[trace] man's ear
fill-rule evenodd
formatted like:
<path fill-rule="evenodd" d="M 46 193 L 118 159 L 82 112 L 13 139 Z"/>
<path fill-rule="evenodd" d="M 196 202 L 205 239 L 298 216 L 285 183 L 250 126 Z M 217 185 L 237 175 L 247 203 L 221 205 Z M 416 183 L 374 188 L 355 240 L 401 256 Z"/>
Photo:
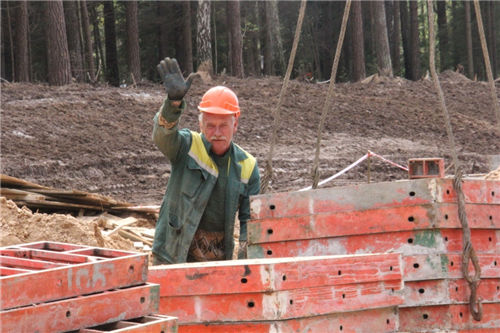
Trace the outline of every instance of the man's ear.
<path fill-rule="evenodd" d="M 238 128 L 238 119 L 240 118 L 236 117 L 235 116 L 234 125 L 233 124 L 234 128 L 233 132 L 236 133 Z"/>

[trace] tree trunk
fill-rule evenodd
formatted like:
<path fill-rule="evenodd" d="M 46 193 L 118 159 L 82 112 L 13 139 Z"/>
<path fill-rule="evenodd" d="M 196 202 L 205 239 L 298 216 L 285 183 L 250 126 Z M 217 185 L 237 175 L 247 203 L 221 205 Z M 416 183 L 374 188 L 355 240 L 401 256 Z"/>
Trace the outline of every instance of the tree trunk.
<path fill-rule="evenodd" d="M 401 46 L 400 39 L 401 32 L 400 17 L 400 0 L 394 1 L 393 16 L 393 33 L 391 49 L 391 56 L 393 67 L 393 73 L 398 76 L 401 74 L 400 53 L 400 44 Z"/>
<path fill-rule="evenodd" d="M 228 29 L 230 30 L 231 42 L 231 53 L 232 75 L 241 78 L 243 77 L 242 44 L 241 28 L 240 17 L 240 1 L 227 1 L 227 14 L 230 19 L 230 23 Z"/>
<path fill-rule="evenodd" d="M 495 1 L 486 1 L 485 11 L 487 16 L 486 23 L 487 31 L 488 49 L 490 57 L 493 77 L 496 77 L 497 61 L 496 52 L 497 54 L 496 45 L 495 22 Z"/>
<path fill-rule="evenodd" d="M 374 8 L 375 35 L 376 47 L 376 51 L 378 71 L 381 76 L 393 77 L 392 68 L 392 64 L 390 56 L 390 50 L 389 46 L 387 30 L 384 1 L 376 1 L 371 4 Z"/>
<path fill-rule="evenodd" d="M 265 2 L 260 2 L 262 3 L 265 20 L 264 23 L 264 28 L 263 30 L 265 34 L 264 43 L 264 75 L 273 75 L 274 73 L 273 52 L 274 44 L 272 38 L 272 18 L 269 7 L 271 7 Z"/>
<path fill-rule="evenodd" d="M 225 1 L 226 7 L 226 22 L 227 32 L 226 30 L 227 36 L 227 50 L 226 54 L 227 72 L 230 76 L 234 75 L 232 62 L 233 60 L 232 51 L 233 53 L 232 44 L 231 17 L 229 13 L 230 13 L 229 4 L 230 1 Z M 214 26 L 215 28 L 215 23 Z"/>
<path fill-rule="evenodd" d="M 85 78 L 84 75 L 82 53 L 79 18 L 78 11 L 78 3 L 75 1 L 65 1 L 64 4 L 65 14 L 67 19 L 66 24 L 67 33 L 71 67 L 73 77 L 75 78 L 77 82 L 83 82 Z"/>
<path fill-rule="evenodd" d="M 440 70 L 442 71 L 450 68 L 451 64 L 450 65 L 449 43 L 448 28 L 446 12 L 446 1 L 437 1 L 437 9 L 438 37 L 439 41 L 440 63 Z"/>
<path fill-rule="evenodd" d="M 80 0 L 81 13 L 82 21 L 82 27 L 85 47 L 86 71 L 88 74 L 91 82 L 96 82 L 95 73 L 95 66 L 93 54 L 93 45 L 90 30 L 90 24 L 86 0 Z"/>
<path fill-rule="evenodd" d="M 106 68 L 106 64 L 104 60 L 104 54 L 102 46 L 101 36 L 99 26 L 99 21 L 98 14 L 96 8 L 96 2 L 90 2 L 90 16 L 93 27 L 95 47 L 95 52 L 97 60 L 98 68 L 102 68 L 104 71 Z"/>
<path fill-rule="evenodd" d="M 16 81 L 23 82 L 29 82 L 29 69 L 28 46 L 28 8 L 27 1 L 23 0 L 18 3 L 17 13 L 16 17 L 15 38 L 15 73 Z"/>
<path fill-rule="evenodd" d="M 410 50 L 410 75 L 410 79 L 414 81 L 420 79 L 420 43 L 418 27 L 418 1 L 410 1 L 410 44 L 409 42 Z"/>
<path fill-rule="evenodd" d="M 50 85 L 65 85 L 71 83 L 71 73 L 70 60 L 66 33 L 64 13 L 63 4 L 62 0 L 46 1 L 47 43 L 48 81 Z"/>
<path fill-rule="evenodd" d="M 183 10 L 182 17 L 183 17 L 182 24 L 182 32 L 184 43 L 183 42 L 185 60 L 184 58 L 184 71 L 188 74 L 193 72 L 193 56 L 192 47 L 191 16 L 191 10 L 190 1 L 183 1 L 182 6 L 182 12 Z"/>
<path fill-rule="evenodd" d="M 352 39 L 353 65 L 352 78 L 354 82 L 360 81 L 366 77 L 365 63 L 364 46 L 363 19 L 362 21 L 362 3 L 359 1 L 353 1 L 352 4 L 352 19 L 351 23 L 352 31 Z"/>
<path fill-rule="evenodd" d="M 157 10 L 158 32 L 158 40 L 159 60 L 163 60 L 166 56 L 170 57 L 169 50 L 168 51 L 169 45 L 169 35 L 171 31 L 172 24 L 170 24 L 168 3 L 165 1 L 156 1 Z"/>
<path fill-rule="evenodd" d="M 405 78 L 410 79 L 410 71 L 411 73 L 410 66 L 410 39 L 409 18 L 407 0 L 400 1 L 400 5 L 401 30 L 403 49 L 404 62 L 405 70 Z"/>
<path fill-rule="evenodd" d="M 103 1 L 104 27 L 105 38 L 106 60 L 106 69 L 105 73 L 106 81 L 110 84 L 114 86 L 119 86 L 120 82 L 119 74 L 117 53 L 116 38 L 115 24 L 114 3 L 111 1 Z"/>
<path fill-rule="evenodd" d="M 127 57 L 129 70 L 135 82 L 140 82 L 142 78 L 141 71 L 140 57 L 139 48 L 139 42 L 138 13 L 138 6 L 137 1 L 128 1 L 126 4 L 127 36 Z"/>
<path fill-rule="evenodd" d="M 465 9 L 465 15 L 466 37 L 467 59 L 467 70 L 469 78 L 472 79 L 474 78 L 474 68 L 473 55 L 472 38 L 471 17 L 470 2 L 468 1 L 464 1 Z"/>
<path fill-rule="evenodd" d="M 273 62 L 278 66 L 274 67 L 277 69 L 279 75 L 284 75 L 285 71 L 285 65 L 284 54 L 281 35 L 280 30 L 280 24 L 278 8 L 277 4 L 277 0 L 270 0 L 265 2 L 268 9 L 267 13 L 269 13 L 271 22 L 270 27 L 271 32 L 272 36 L 272 42 L 277 46 L 273 48 Z"/>
<path fill-rule="evenodd" d="M 210 26 L 211 10 L 211 6 L 210 1 L 206 0 L 198 0 L 197 23 L 197 56 L 198 70 L 204 71 L 213 74 L 213 69 L 211 39 L 211 30 Z"/>

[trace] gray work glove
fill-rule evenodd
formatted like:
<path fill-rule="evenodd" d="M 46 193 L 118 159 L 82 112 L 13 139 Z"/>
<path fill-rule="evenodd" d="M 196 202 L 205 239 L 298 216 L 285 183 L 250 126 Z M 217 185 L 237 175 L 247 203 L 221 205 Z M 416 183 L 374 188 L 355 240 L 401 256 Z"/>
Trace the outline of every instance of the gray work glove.
<path fill-rule="evenodd" d="M 192 81 L 197 74 L 192 72 L 185 81 L 176 59 L 167 57 L 163 60 L 157 66 L 158 71 L 162 79 L 168 95 L 169 100 L 174 101 L 181 101 L 189 89 L 191 85 Z"/>

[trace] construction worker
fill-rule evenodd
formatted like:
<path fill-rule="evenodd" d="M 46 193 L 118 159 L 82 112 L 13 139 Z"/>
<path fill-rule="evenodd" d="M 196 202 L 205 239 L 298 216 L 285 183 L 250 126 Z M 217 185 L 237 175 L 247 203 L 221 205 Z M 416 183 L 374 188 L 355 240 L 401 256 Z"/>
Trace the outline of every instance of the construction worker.
<path fill-rule="evenodd" d="M 153 247 L 153 265 L 161 264 L 231 259 L 234 247 L 233 236 L 236 212 L 240 222 L 240 243 L 238 258 L 246 257 L 246 223 L 250 216 L 249 197 L 258 193 L 260 186 L 259 171 L 254 157 L 232 142 L 233 136 L 237 130 L 240 111 L 237 95 L 227 87 L 219 86 L 208 89 L 198 106 L 199 112 L 200 133 L 184 129 L 178 129 L 178 119 L 186 109 L 186 103 L 183 99 L 191 85 L 193 73 L 185 81 L 175 59 L 165 58 L 158 66 L 158 70 L 164 82 L 167 97 L 154 119 L 153 140 L 161 152 L 167 157 L 171 164 L 171 173 L 157 222 Z"/>

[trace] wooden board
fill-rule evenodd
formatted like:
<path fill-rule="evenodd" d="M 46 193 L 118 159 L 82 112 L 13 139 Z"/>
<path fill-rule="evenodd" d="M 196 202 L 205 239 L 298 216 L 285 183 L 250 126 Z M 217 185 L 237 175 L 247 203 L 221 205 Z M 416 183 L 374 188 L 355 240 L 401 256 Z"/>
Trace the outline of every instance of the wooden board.
<path fill-rule="evenodd" d="M 248 293 L 264 292 L 295 289 L 309 287 L 326 286 L 383 281 L 401 280 L 400 254 L 395 253 L 390 254 L 379 254 L 344 256 L 328 256 L 293 258 L 265 259 L 239 260 L 215 262 L 152 266 L 149 271 L 148 282 L 161 284 L 161 296 L 177 296 L 223 294 Z"/>
<path fill-rule="evenodd" d="M 389 307 L 402 304 L 404 300 L 398 291 L 401 289 L 401 280 L 376 282 L 347 285 L 316 287 L 264 293 L 246 293 L 238 294 L 166 297 L 160 297 L 160 304 L 159 313 L 178 317 L 179 324 L 207 322 L 249 321 L 276 320 L 307 317 L 326 314 Z"/>
<path fill-rule="evenodd" d="M 278 332 L 283 333 L 310 332 L 368 332 L 373 333 L 392 332 L 396 331 L 399 325 L 399 321 L 397 308 L 393 307 L 373 309 L 362 311 L 349 312 L 338 314 L 334 314 L 268 322 L 246 322 L 226 323 L 216 322 L 208 323 L 179 325 L 179 333 L 221 333 L 234 332 L 257 333 L 274 333 Z"/>
<path fill-rule="evenodd" d="M 249 243 L 254 244 L 272 242 L 323 238 L 403 231 L 422 230 L 436 228 L 461 228 L 456 204 L 432 205 L 428 204 L 363 210 L 364 211 L 346 211 L 308 215 L 250 220 L 248 224 L 248 237 Z M 468 204 L 466 210 L 470 229 L 500 229 L 500 205 Z"/>
<path fill-rule="evenodd" d="M 159 289 L 158 285 L 147 284 L 145 285 L 104 292 L 87 296 L 80 296 L 73 298 L 17 308 L 0 312 L 0 331 L 5 332 L 55 332 L 76 330 L 112 322 L 145 316 L 158 311 L 158 295 Z"/>
<path fill-rule="evenodd" d="M 1 248 L 0 265 L 2 269 L 2 277 L 0 277 L 0 287 L 2 291 L 1 309 L 5 309 L 92 293 L 118 288 L 142 284 L 146 282 L 147 276 L 147 254 L 138 253 L 90 247 L 80 247 L 62 243 L 41 242 Z M 68 251 L 52 250 L 49 248 L 66 248 Z"/>

